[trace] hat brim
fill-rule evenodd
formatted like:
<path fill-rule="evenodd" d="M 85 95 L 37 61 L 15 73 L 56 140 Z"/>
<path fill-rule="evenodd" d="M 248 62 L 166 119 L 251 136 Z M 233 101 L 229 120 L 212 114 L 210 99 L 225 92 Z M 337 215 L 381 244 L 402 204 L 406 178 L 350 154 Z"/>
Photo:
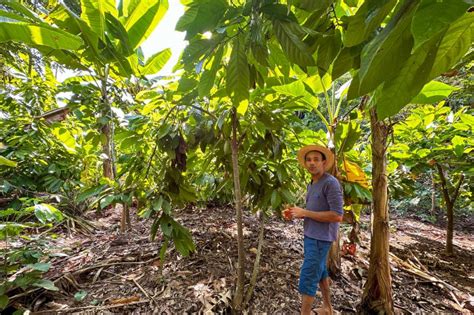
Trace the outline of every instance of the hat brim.
<path fill-rule="evenodd" d="M 302 167 L 305 167 L 305 157 L 308 152 L 315 151 L 321 152 L 326 158 L 325 172 L 331 169 L 334 163 L 334 154 L 327 148 L 323 146 L 317 145 L 307 145 L 300 149 L 297 154 L 297 158 L 299 163 Z"/>

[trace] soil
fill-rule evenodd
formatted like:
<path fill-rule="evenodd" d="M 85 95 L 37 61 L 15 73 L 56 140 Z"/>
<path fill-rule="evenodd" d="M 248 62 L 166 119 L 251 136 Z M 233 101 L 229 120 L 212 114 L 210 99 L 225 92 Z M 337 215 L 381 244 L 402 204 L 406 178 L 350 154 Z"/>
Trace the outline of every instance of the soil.
<path fill-rule="evenodd" d="M 92 234 L 73 230 L 60 232 L 55 239 L 48 237 L 44 239 L 56 253 L 68 254 L 53 258 L 51 270 L 45 275 L 60 289 L 56 292 L 38 289 L 15 299 L 13 306 L 19 309 L 27 309 L 33 314 L 55 314 L 64 313 L 87 314 L 124 314 L 229 313 L 236 276 L 237 252 L 235 212 L 230 206 L 205 208 L 189 207 L 176 212 L 175 216 L 179 222 L 189 229 L 196 245 L 196 251 L 187 257 L 179 256 L 173 246 L 168 247 L 165 261 L 160 261 L 161 236 L 150 242 L 150 222 L 136 221 L 132 212 L 132 229 L 124 235 L 119 232 L 120 208 L 99 219 L 93 217 L 98 226 Z M 442 228 L 412 219 L 399 217 L 391 220 L 391 260 L 393 296 L 397 314 L 440 313 L 471 314 L 474 301 L 469 293 L 474 292 L 474 235 L 454 232 L 455 256 L 445 255 L 445 232 Z M 243 313 L 299 314 L 300 298 L 297 290 L 298 276 L 303 254 L 301 221 L 287 222 L 272 216 L 265 223 L 264 244 L 259 273 L 253 295 Z M 332 281 L 332 298 L 334 309 L 343 314 L 355 313 L 361 298 L 369 264 L 368 251 L 370 247 L 369 218 L 363 216 L 360 233 L 361 241 L 354 256 L 347 254 L 342 257 L 341 275 Z M 244 216 L 244 232 L 247 255 L 246 275 L 249 280 L 256 255 L 259 221 L 254 215 Z M 346 235 L 350 227 L 344 224 L 342 229 Z M 322 301 L 318 292 L 315 307 Z"/>

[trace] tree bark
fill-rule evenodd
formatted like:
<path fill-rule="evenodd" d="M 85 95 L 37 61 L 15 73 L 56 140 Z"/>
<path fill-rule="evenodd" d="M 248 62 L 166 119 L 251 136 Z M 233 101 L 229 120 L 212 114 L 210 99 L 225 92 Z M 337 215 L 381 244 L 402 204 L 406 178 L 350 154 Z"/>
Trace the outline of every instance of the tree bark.
<path fill-rule="evenodd" d="M 368 277 L 364 287 L 364 291 L 359 309 L 362 314 L 370 314 L 374 313 L 383 314 L 394 314 L 392 294 L 389 258 L 389 229 L 388 196 L 386 166 L 386 147 L 387 137 L 389 133 L 389 126 L 378 120 L 375 108 L 370 109 L 372 146 L 372 165 L 373 207 L 373 232 L 371 236 L 370 263 Z"/>
<path fill-rule="evenodd" d="M 464 179 L 464 174 L 461 174 L 452 196 L 450 196 L 447 182 L 445 173 L 442 167 L 439 163 L 435 163 L 440 177 L 442 190 L 444 198 L 446 204 L 447 216 L 447 220 L 446 247 L 446 253 L 452 255 L 454 252 L 453 242 L 454 228 L 454 208 L 455 202 L 459 194 L 460 188 Z"/>
<path fill-rule="evenodd" d="M 436 205 L 436 186 L 435 177 L 433 172 L 431 172 L 432 188 L 432 192 L 431 201 L 432 205 L 431 206 L 431 210 L 430 215 L 433 216 L 435 215 Z"/>
<path fill-rule="evenodd" d="M 250 279 L 250 285 L 247 291 L 244 303 L 244 306 L 248 305 L 249 302 L 252 297 L 257 280 L 259 270 L 262 251 L 263 246 L 264 242 L 265 222 L 265 214 L 261 211 L 259 212 L 260 218 L 260 226 L 258 240 L 257 251 L 255 259 L 251 278 Z"/>
<path fill-rule="evenodd" d="M 338 233 L 337 238 L 331 245 L 328 255 L 327 262 L 327 266 L 329 274 L 331 278 L 335 279 L 340 276 L 341 268 L 341 260 L 340 237 L 340 233 Z M 330 149 L 334 155 L 334 164 L 329 171 L 332 175 L 338 178 L 338 173 L 337 162 L 337 148 L 335 147 Z M 335 130 L 336 128 L 332 126 L 328 126 L 330 141 L 335 145 Z M 342 188 L 342 184 L 339 179 L 338 179 L 340 184 Z"/>
<path fill-rule="evenodd" d="M 114 158 L 113 149 L 113 131 L 111 109 L 108 99 L 107 87 L 108 73 L 108 65 L 104 69 L 104 73 L 101 79 L 101 112 L 104 122 L 100 130 L 103 135 L 102 144 L 103 154 L 105 155 L 103 158 L 103 176 L 110 179 L 114 179 L 114 165 L 113 156 Z"/>
<path fill-rule="evenodd" d="M 242 203 L 239 172 L 238 157 L 238 149 L 239 145 L 237 137 L 237 115 L 236 108 L 233 108 L 232 117 L 232 138 L 231 142 L 233 175 L 234 183 L 234 193 L 237 225 L 238 247 L 237 285 L 233 303 L 235 313 L 242 313 L 242 308 L 244 293 L 245 271 L 245 258 L 243 232 L 243 222 Z"/>

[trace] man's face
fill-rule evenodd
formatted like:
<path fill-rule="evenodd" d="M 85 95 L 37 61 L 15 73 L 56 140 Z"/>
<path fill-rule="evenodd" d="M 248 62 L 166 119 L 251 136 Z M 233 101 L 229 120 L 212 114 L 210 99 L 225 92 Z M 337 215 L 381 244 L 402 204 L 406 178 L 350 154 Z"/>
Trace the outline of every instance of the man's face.
<path fill-rule="evenodd" d="M 313 175 L 317 175 L 322 174 L 325 172 L 326 160 L 323 160 L 323 156 L 321 152 L 317 151 L 311 151 L 306 154 L 305 159 L 305 166 L 308 171 Z"/>

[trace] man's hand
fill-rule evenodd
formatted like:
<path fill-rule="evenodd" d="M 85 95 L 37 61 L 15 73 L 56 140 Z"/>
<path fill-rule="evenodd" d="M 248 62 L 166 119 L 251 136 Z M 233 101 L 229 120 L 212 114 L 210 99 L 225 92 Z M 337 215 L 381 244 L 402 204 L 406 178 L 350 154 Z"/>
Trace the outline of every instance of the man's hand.
<path fill-rule="evenodd" d="M 294 218 L 304 218 L 306 216 L 307 210 L 304 209 L 299 207 L 294 206 L 289 208 L 291 216 Z"/>

